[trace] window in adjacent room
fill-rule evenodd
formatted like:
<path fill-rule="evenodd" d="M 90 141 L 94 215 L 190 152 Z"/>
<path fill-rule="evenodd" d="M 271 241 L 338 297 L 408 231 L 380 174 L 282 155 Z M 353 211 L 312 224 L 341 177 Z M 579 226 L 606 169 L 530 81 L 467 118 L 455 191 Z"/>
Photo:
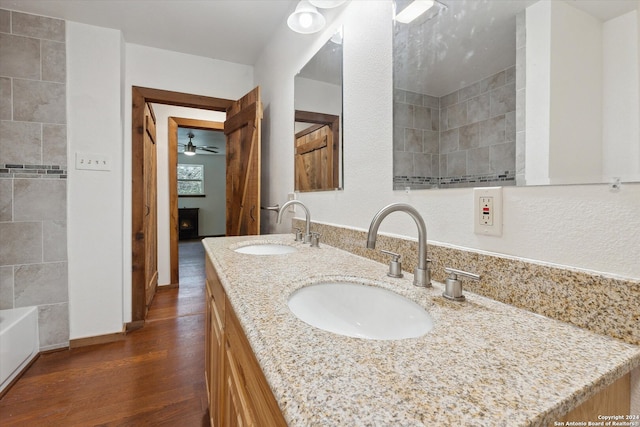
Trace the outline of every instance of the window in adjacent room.
<path fill-rule="evenodd" d="M 190 164 L 178 164 L 177 169 L 178 196 L 204 196 L 204 165 Z"/>

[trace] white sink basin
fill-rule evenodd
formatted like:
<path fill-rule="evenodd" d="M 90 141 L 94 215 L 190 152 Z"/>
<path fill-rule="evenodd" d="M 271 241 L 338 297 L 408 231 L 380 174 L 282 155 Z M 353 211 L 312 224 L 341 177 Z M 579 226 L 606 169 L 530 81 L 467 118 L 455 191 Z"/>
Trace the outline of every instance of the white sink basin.
<path fill-rule="evenodd" d="M 277 255 L 293 253 L 297 251 L 297 249 L 291 246 L 280 244 L 253 244 L 251 245 L 243 246 L 236 249 L 235 248 L 235 252 L 246 254 L 257 255 Z"/>
<path fill-rule="evenodd" d="M 433 328 L 435 322 L 425 309 L 416 303 L 396 293 L 383 288 L 348 282 L 325 282 L 304 287 L 294 292 L 289 296 L 288 305 L 291 311 L 301 320 L 310 325 L 323 330 L 351 337 L 379 340 L 391 340 L 420 337 Z"/>

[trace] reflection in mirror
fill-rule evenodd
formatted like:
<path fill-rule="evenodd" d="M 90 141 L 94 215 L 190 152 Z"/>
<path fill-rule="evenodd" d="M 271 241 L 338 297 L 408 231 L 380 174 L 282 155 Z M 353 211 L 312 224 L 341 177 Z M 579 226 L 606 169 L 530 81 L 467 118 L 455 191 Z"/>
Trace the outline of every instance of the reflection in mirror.
<path fill-rule="evenodd" d="M 558 184 L 610 182 L 617 177 L 624 181 L 640 181 L 640 176 L 638 0 L 510 0 L 444 0 L 409 24 L 394 22 L 394 189 Z M 396 0 L 396 11 L 400 12 L 410 1 Z"/>
<path fill-rule="evenodd" d="M 295 173 L 295 191 L 316 191 L 342 189 L 342 130 L 340 125 L 342 117 L 342 31 L 340 30 L 317 52 L 295 77 L 294 81 L 295 131 L 294 145 L 295 153 L 294 173 Z"/>

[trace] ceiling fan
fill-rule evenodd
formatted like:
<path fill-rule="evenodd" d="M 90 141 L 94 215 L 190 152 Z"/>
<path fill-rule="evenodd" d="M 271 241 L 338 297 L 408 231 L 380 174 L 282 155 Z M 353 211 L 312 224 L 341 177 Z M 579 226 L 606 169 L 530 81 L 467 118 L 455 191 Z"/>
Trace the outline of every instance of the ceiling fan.
<path fill-rule="evenodd" d="M 186 144 L 177 144 L 184 147 L 184 154 L 187 155 L 192 156 L 196 154 L 196 150 L 200 150 L 212 153 L 218 153 L 218 147 L 212 146 L 197 146 L 193 144 L 192 139 L 195 135 L 193 133 L 189 132 L 187 136 L 189 137 L 189 142 Z"/>

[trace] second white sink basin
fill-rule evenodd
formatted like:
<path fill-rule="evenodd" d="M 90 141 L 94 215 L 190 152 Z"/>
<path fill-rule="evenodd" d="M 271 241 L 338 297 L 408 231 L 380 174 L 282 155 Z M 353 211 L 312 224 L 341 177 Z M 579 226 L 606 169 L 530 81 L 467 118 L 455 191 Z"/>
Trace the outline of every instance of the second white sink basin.
<path fill-rule="evenodd" d="M 253 244 L 251 245 L 243 246 L 236 249 L 235 248 L 235 252 L 246 254 L 257 255 L 277 255 L 293 253 L 298 250 L 294 247 L 282 244 Z"/>
<path fill-rule="evenodd" d="M 350 282 L 325 282 L 301 288 L 290 295 L 288 305 L 291 311 L 301 320 L 310 325 L 326 331 L 351 337 L 379 340 L 392 340 L 421 337 L 434 327 L 433 319 L 425 309 L 418 304 L 396 293 L 383 288 Z"/>

